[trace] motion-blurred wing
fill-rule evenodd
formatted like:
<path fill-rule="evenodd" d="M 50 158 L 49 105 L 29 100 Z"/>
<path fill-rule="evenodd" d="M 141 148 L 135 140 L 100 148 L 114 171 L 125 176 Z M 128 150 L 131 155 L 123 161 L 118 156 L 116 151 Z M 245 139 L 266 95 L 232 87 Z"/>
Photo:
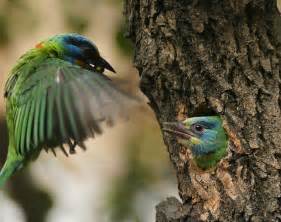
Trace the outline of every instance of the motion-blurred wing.
<path fill-rule="evenodd" d="M 49 59 L 40 65 L 38 69 L 24 80 L 19 81 L 20 87 L 15 85 L 18 89 L 19 93 L 15 103 L 15 114 L 14 118 L 16 149 L 19 154 L 25 155 L 36 149 L 41 149 L 44 147 L 54 147 L 67 143 L 73 145 L 78 144 L 89 137 L 102 133 L 100 123 L 104 121 L 110 124 L 114 122 L 117 117 L 125 113 L 127 103 L 132 101 L 133 99 L 116 88 L 108 78 L 102 74 L 91 71 L 58 59 Z"/>

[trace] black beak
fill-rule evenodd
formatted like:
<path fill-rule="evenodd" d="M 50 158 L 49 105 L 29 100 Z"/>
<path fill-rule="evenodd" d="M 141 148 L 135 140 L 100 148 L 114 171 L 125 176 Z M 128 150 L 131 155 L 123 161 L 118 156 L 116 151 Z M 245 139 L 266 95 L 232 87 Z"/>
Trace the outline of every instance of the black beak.
<path fill-rule="evenodd" d="M 100 56 L 98 63 L 99 66 L 103 67 L 103 68 L 108 70 L 114 73 L 116 73 L 116 72 L 113 68 L 106 60 L 101 57 Z"/>
<path fill-rule="evenodd" d="M 190 131 L 190 130 L 186 128 L 184 124 L 180 122 L 164 122 L 163 125 L 163 131 L 174 135 L 180 138 L 185 139 L 189 139 L 195 135 Z"/>

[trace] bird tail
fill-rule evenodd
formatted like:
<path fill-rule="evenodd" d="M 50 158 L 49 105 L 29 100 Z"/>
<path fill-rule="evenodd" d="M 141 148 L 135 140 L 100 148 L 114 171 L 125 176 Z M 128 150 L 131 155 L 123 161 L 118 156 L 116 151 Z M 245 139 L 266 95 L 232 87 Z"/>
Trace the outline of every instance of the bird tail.
<path fill-rule="evenodd" d="M 4 165 L 1 170 L 0 175 L 0 188 L 2 188 L 3 187 L 5 183 L 17 169 L 21 167 L 22 163 L 22 160 L 17 159 L 13 158 L 8 158 L 7 159 Z M 7 156 L 9 157 L 9 155 Z"/>

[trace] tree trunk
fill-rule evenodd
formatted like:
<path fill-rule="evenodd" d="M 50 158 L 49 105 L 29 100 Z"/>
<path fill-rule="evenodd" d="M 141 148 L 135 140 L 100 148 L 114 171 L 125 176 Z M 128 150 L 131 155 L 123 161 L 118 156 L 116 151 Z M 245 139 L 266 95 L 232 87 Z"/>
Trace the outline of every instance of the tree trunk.
<path fill-rule="evenodd" d="M 160 125 L 165 121 L 178 120 L 192 116 L 220 115 L 223 119 L 225 128 L 230 139 L 227 157 L 222 160 L 215 169 L 201 171 L 192 164 L 189 151 L 179 145 L 173 136 L 162 134 L 177 174 L 179 192 L 182 204 L 172 197 L 157 206 L 157 222 L 187 221 L 281 221 L 281 111 L 281 89 L 280 60 L 281 26 L 280 17 L 275 0 L 125 0 L 125 13 L 128 23 L 128 35 L 135 44 L 135 64 L 141 77 L 140 88 L 149 99 Z"/>

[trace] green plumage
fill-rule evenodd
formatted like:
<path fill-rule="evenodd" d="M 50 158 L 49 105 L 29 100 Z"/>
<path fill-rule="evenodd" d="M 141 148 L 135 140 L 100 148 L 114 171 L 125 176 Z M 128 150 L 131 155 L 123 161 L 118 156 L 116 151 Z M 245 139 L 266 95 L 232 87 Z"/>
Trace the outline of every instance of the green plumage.
<path fill-rule="evenodd" d="M 87 41 L 84 37 L 75 34 L 55 36 L 44 42 L 37 48 L 31 50 L 21 57 L 17 65 L 12 70 L 5 88 L 7 122 L 9 133 L 9 144 L 7 160 L 0 174 L 0 187 L 18 168 L 22 166 L 30 160 L 37 157 L 43 148 L 52 148 L 60 146 L 66 155 L 68 154 L 63 147 L 63 144 L 69 144 L 70 152 L 73 153 L 74 149 L 77 144 L 84 147 L 83 142 L 86 139 L 102 132 L 99 124 L 104 121 L 110 122 L 114 121 L 119 114 L 125 111 L 124 104 L 131 98 L 116 88 L 112 82 L 104 75 L 95 70 L 114 69 L 100 57 L 98 52 L 93 43 Z M 85 51 L 86 46 L 90 48 Z"/>

